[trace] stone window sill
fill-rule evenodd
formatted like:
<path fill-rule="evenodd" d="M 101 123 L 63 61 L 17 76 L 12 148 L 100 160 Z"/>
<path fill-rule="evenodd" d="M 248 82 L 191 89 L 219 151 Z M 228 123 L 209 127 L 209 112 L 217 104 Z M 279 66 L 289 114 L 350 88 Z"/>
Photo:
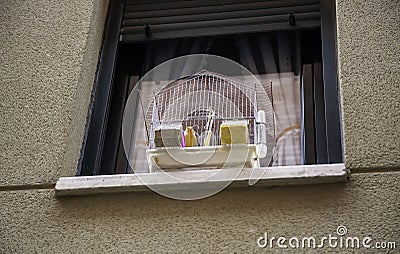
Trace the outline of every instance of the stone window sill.
<path fill-rule="evenodd" d="M 141 174 L 140 178 L 134 174 L 105 175 L 89 176 L 63 177 L 58 179 L 55 187 L 57 196 L 73 196 L 94 194 L 107 193 L 133 192 L 146 191 L 150 190 L 147 186 L 148 184 L 167 189 L 183 189 L 188 188 L 194 184 L 204 187 L 211 186 L 217 181 L 222 182 L 232 182 L 229 187 L 240 187 L 249 186 L 249 179 L 252 179 L 252 173 L 253 169 L 247 168 L 241 170 L 235 180 L 220 173 L 218 179 L 184 182 L 172 179 L 175 178 L 179 179 L 204 179 L 211 174 L 215 174 L 216 170 L 179 171 L 168 173 L 174 177 L 167 177 L 162 173 L 153 173 Z M 258 178 L 256 186 L 302 185 L 303 184 L 315 184 L 345 182 L 348 180 L 349 173 L 343 164 L 327 164 L 323 165 L 284 166 L 280 167 L 259 168 L 259 173 L 263 172 L 262 176 Z M 145 178 L 146 185 L 141 181 Z M 229 169 L 222 169 L 228 173 Z"/>

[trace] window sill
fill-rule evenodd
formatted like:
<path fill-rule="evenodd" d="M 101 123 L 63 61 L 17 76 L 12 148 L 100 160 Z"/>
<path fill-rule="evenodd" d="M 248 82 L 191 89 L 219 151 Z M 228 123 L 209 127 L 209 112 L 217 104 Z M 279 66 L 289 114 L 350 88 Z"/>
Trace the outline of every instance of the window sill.
<path fill-rule="evenodd" d="M 290 185 L 313 184 L 329 183 L 346 182 L 350 173 L 345 168 L 344 164 L 327 164 L 325 165 L 311 165 L 297 166 L 269 167 L 256 184 L 256 186 L 269 186 Z M 58 179 L 55 187 L 57 196 L 73 196 L 94 194 L 107 193 L 133 192 L 146 191 L 151 190 L 134 174 L 122 174 L 118 175 L 81 176 L 73 177 L 63 177 Z M 150 183 L 155 186 L 161 187 L 167 189 L 183 189 L 188 188 L 194 184 L 202 185 L 203 188 L 215 184 L 215 181 L 224 182 L 232 182 L 231 187 L 249 186 L 249 180 L 253 169 L 244 168 L 234 180 L 221 174 L 217 179 L 184 183 L 178 180 L 171 180 L 171 178 L 167 178 L 161 173 L 150 173 L 141 175 L 140 179 L 146 178 L 146 183 Z M 211 174 L 215 173 L 215 170 L 199 170 L 195 171 L 180 171 L 168 173 L 179 179 L 185 179 L 194 177 L 197 179 L 203 179 Z M 255 170 L 266 170 L 264 168 Z M 223 169 L 227 171 L 230 169 Z"/>

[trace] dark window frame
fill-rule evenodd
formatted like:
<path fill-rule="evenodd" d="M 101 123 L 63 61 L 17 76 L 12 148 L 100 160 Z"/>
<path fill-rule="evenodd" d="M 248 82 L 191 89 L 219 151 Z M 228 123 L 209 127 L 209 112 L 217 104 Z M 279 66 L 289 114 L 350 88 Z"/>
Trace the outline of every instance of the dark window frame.
<path fill-rule="evenodd" d="M 116 163 L 121 163 L 124 159 L 118 158 L 118 149 L 120 149 L 121 123 L 124 103 L 127 97 L 130 71 L 126 64 L 127 60 L 124 52 L 123 45 L 119 44 L 121 24 L 123 17 L 125 0 L 110 1 L 101 50 L 87 121 L 84 139 L 78 166 L 77 175 L 85 176 L 92 175 L 113 174 Z M 324 113 L 326 124 L 327 159 L 328 163 L 343 162 L 340 109 L 337 60 L 336 25 L 335 0 L 321 0 L 320 4 L 321 12 L 322 65 L 323 80 L 324 86 L 323 92 L 326 106 L 324 112 L 315 112 L 316 116 Z M 125 158 L 125 166 L 126 170 L 118 173 L 129 173 Z M 304 164 L 317 163 L 311 159 Z M 120 99 L 111 101 L 112 96 Z"/>

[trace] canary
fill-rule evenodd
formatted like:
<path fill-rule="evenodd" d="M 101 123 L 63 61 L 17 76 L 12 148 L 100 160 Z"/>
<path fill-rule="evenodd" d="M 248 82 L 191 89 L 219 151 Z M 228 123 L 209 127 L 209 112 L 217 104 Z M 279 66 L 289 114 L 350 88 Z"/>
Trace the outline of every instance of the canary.
<path fill-rule="evenodd" d="M 185 143 L 185 147 L 191 147 L 196 146 L 197 140 L 195 133 L 195 132 L 191 126 L 188 126 L 185 131 L 184 134 Z"/>

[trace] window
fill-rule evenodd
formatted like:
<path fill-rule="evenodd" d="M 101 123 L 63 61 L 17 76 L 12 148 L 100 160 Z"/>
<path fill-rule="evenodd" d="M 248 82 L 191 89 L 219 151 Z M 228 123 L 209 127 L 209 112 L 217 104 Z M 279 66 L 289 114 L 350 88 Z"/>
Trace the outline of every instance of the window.
<path fill-rule="evenodd" d="M 243 65 L 258 77 L 272 103 L 274 113 L 266 117 L 273 117 L 273 127 L 266 137 L 276 143 L 272 161 L 265 162 L 260 166 L 338 163 L 342 161 L 341 133 L 339 108 L 335 34 L 335 8 L 333 0 L 273 0 L 269 1 L 243 0 L 207 1 L 209 0 L 169 1 L 160 0 L 144 1 L 111 1 L 104 35 L 104 39 L 90 111 L 88 115 L 88 123 L 77 174 L 81 176 L 146 172 L 146 166 L 132 168 L 128 165 L 121 139 L 123 112 L 128 97 L 132 91 L 140 109 L 140 94 L 135 84 L 152 68 L 169 59 L 190 54 L 211 54 L 225 57 Z M 132 127 L 133 133 L 146 123 L 144 119 L 140 123 L 139 111 L 133 117 L 137 119 Z M 145 153 L 139 153 L 133 150 L 137 162 L 147 165 Z M 263 98 L 258 98 L 258 105 L 264 105 Z M 140 139 L 133 145 L 139 147 Z M 161 80 L 167 83 L 175 80 Z M 207 114 L 199 111 L 194 114 Z"/>

